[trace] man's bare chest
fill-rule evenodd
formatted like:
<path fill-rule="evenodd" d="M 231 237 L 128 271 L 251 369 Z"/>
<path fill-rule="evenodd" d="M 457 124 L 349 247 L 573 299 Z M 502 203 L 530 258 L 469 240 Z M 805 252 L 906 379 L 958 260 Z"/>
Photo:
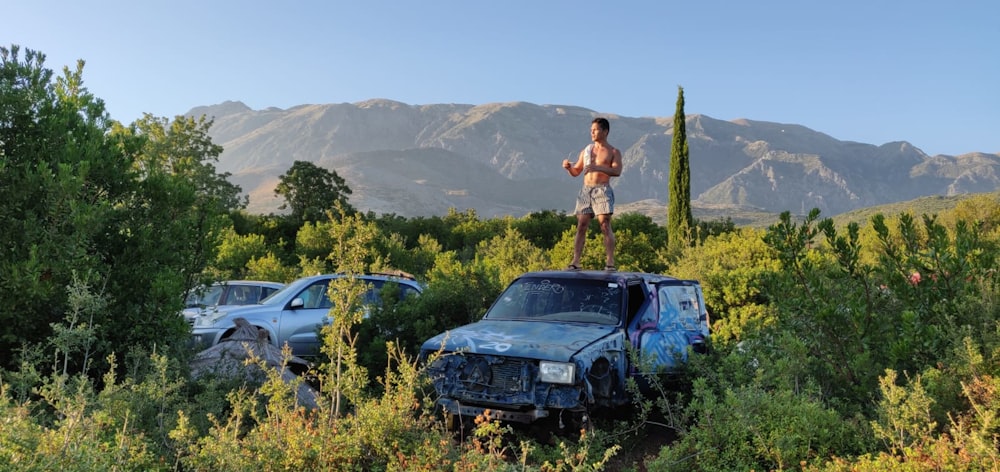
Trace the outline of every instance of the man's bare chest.
<path fill-rule="evenodd" d="M 588 148 L 589 154 L 587 158 L 588 164 L 605 165 L 610 165 L 614 158 L 614 148 L 609 146 L 603 146 L 593 145 Z"/>

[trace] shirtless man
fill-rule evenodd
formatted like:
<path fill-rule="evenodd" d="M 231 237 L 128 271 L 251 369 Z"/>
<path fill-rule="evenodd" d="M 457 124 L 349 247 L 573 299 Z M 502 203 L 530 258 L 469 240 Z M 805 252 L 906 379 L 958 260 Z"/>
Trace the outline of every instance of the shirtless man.
<path fill-rule="evenodd" d="M 606 255 L 605 270 L 615 270 L 614 252 L 615 248 L 615 239 L 611 225 L 614 202 L 614 194 L 610 182 L 611 177 L 620 176 L 622 168 L 622 159 L 620 151 L 609 144 L 607 138 L 610 131 L 610 124 L 606 118 L 598 117 L 592 121 L 590 133 L 593 144 L 587 146 L 580 154 L 575 164 L 566 159 L 561 164 L 573 178 L 584 173 L 583 182 L 584 186 L 578 195 L 575 210 L 578 222 L 575 240 L 573 258 L 567 269 L 572 270 L 580 270 L 581 257 L 589 225 L 596 214 L 602 232 Z"/>

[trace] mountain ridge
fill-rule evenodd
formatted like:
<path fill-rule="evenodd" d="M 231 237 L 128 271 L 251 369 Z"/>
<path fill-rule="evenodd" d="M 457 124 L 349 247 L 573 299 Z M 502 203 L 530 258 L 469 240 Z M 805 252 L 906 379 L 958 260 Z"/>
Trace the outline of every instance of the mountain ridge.
<path fill-rule="evenodd" d="M 411 105 L 387 99 L 373 99 L 355 103 L 305 104 L 286 109 L 270 108 L 255 111 L 238 100 L 192 108 L 186 115 L 214 119 L 208 135 L 225 149 L 216 165 L 249 195 L 250 213 L 274 213 L 282 202 L 272 194 L 277 180 L 296 160 L 305 160 L 337 172 L 353 190 L 350 201 L 358 210 L 412 217 L 446 214 L 449 209 L 474 210 L 482 217 L 519 216 L 541 210 L 570 210 L 581 181 L 569 177 L 559 163 L 572 158 L 589 142 L 589 124 L 594 117 L 605 116 L 611 123 L 609 142 L 623 151 L 623 174 L 613 181 L 619 213 L 630 210 L 665 214 L 673 124 L 672 117 L 627 117 L 566 105 L 540 105 L 524 102 Z M 727 121 L 690 113 L 685 122 L 690 156 L 692 205 L 696 218 L 708 214 L 776 214 L 786 210 L 801 215 L 815 207 L 828 215 L 926 196 L 987 192 L 1000 188 L 1000 154 L 972 152 L 956 156 L 928 155 L 904 140 L 876 145 L 839 140 L 801 125 L 742 119 Z"/>

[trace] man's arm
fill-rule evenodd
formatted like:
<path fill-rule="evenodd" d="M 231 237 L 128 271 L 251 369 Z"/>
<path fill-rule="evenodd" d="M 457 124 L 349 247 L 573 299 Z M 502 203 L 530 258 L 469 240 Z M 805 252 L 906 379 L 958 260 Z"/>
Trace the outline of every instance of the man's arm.
<path fill-rule="evenodd" d="M 613 158 L 610 166 L 609 167 L 609 171 L 605 172 L 610 176 L 614 176 L 616 177 L 621 175 L 622 167 L 622 159 L 620 151 L 616 147 L 613 151 Z"/>
<path fill-rule="evenodd" d="M 584 151 L 581 151 L 576 162 L 577 163 L 570 163 L 569 159 L 564 159 L 563 166 L 572 177 L 576 177 L 582 173 L 584 169 L 583 162 L 584 164 Z"/>

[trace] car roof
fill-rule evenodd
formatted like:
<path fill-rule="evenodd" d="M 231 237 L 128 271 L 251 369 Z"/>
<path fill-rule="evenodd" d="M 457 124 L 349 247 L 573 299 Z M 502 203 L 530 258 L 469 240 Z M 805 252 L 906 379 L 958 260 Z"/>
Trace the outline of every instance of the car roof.
<path fill-rule="evenodd" d="M 285 284 L 278 282 L 269 281 L 247 280 L 228 280 L 216 282 L 212 285 L 257 285 L 269 287 L 279 288 L 285 285 Z"/>
<path fill-rule="evenodd" d="M 524 273 L 519 277 L 546 277 L 566 279 L 597 280 L 615 281 L 632 280 L 640 279 L 652 283 L 666 281 L 677 281 L 682 280 L 675 277 L 659 274 L 639 272 L 617 271 L 589 270 L 544 270 Z"/>
<path fill-rule="evenodd" d="M 389 281 L 404 284 L 421 289 L 424 287 L 414 278 L 405 274 L 400 275 L 385 273 L 365 273 L 363 274 L 351 274 L 350 276 L 364 280 L 368 280 Z M 321 274 L 299 278 L 293 283 L 310 283 L 314 281 L 320 280 L 341 278 L 349 276 L 349 274 L 339 273 L 334 273 L 330 274 Z"/>

